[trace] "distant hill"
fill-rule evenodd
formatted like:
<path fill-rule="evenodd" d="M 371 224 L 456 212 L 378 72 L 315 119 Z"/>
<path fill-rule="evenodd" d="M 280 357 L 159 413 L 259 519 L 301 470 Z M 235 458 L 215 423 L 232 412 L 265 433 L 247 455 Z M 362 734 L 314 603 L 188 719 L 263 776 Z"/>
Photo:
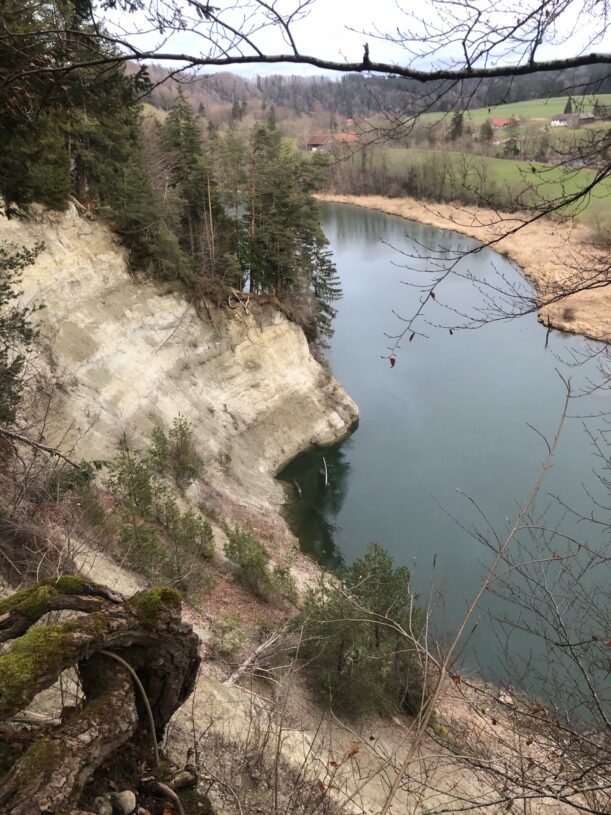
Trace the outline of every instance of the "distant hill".
<path fill-rule="evenodd" d="M 180 86 L 194 108 L 207 117 L 214 118 L 224 114 L 237 102 L 244 110 L 274 106 L 299 115 L 308 115 L 326 113 L 348 118 L 374 115 L 382 108 L 403 113 L 422 111 L 441 112 L 466 107 L 466 99 L 470 108 L 492 108 L 500 105 L 540 98 L 571 95 L 575 97 L 611 93 L 611 76 L 605 66 L 587 66 L 572 70 L 512 78 L 466 81 L 445 93 L 442 99 L 437 98 L 444 83 L 436 82 L 424 84 L 398 77 L 368 77 L 358 74 L 343 74 L 337 78 L 272 75 L 258 77 L 252 81 L 228 72 L 204 75 L 184 73 L 175 78 L 170 78 L 170 70 L 162 66 L 149 66 L 147 70 L 153 87 L 145 100 L 161 110 L 169 110 Z M 135 65 L 130 65 L 130 73 L 138 69 Z"/>

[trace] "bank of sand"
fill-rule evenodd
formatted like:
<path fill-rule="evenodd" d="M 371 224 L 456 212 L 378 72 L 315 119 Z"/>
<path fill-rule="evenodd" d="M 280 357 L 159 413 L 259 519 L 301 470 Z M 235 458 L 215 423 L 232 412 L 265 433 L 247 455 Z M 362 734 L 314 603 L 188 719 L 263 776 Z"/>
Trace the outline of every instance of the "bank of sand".
<path fill-rule="evenodd" d="M 542 301 L 549 300 L 568 290 L 573 290 L 593 280 L 591 270 L 595 261 L 605 260 L 601 253 L 594 257 L 590 230 L 582 224 L 557 223 L 546 218 L 523 226 L 525 216 L 504 214 L 500 216 L 492 210 L 446 204 L 429 204 L 410 198 L 387 198 L 383 196 L 363 196 L 322 194 L 317 197 L 321 200 L 358 205 L 444 229 L 450 229 L 485 242 L 494 241 L 493 248 L 516 261 L 535 286 Z M 546 325 L 606 342 L 611 342 L 611 285 L 578 292 L 541 308 L 538 317 Z"/>

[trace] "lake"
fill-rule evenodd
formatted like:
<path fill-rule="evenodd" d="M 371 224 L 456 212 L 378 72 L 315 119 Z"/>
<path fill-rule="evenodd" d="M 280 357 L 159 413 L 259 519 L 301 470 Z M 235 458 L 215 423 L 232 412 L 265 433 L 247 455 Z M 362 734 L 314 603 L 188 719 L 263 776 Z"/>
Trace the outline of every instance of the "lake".
<path fill-rule="evenodd" d="M 435 563 L 435 624 L 438 632 L 453 630 L 478 585 L 491 553 L 469 533 L 483 525 L 472 504 L 457 490 L 471 497 L 501 533 L 533 488 L 546 454 L 544 442 L 528 425 L 550 438 L 556 430 L 564 399 L 564 387 L 557 370 L 579 387 L 591 373 L 585 367 L 570 368 L 562 361 L 586 346 L 582 338 L 552 332 L 546 349 L 546 331 L 533 315 L 450 334 L 447 328 L 424 327 L 429 337 L 403 341 L 393 369 L 387 360 L 389 340 L 384 334 L 396 334 L 403 326 L 392 311 L 408 317 L 416 309 L 420 292 L 402 283 L 416 274 L 399 266 L 407 262 L 392 246 L 410 254 L 421 245 L 443 245 L 452 251 L 476 245 L 468 238 L 357 207 L 322 204 L 323 225 L 332 248 L 343 289 L 329 355 L 330 368 L 360 407 L 361 419 L 355 434 L 338 446 L 301 455 L 279 477 L 300 483 L 302 498 L 288 485 L 287 516 L 305 551 L 330 568 L 362 555 L 370 541 L 377 541 L 390 551 L 397 563 L 410 566 L 416 589 L 424 595 L 429 592 Z M 536 509 L 547 525 L 560 524 L 569 535 L 599 534 L 578 526 L 552 496 L 559 495 L 578 510 L 588 512 L 590 503 L 583 485 L 595 490 L 594 464 L 581 418 L 566 421 L 552 469 L 545 480 Z M 487 596 L 477 616 L 480 625 L 465 656 L 467 666 L 493 672 L 499 669 L 498 649 L 488 622 L 488 613 L 499 601 Z M 509 285 L 527 285 L 512 263 L 487 249 L 468 257 L 462 269 L 489 283 L 500 273 Z M 467 279 L 455 278 L 442 288 L 438 296 L 460 312 L 472 310 L 479 296 Z M 569 414 L 580 417 L 602 409 L 604 396 L 596 394 L 572 401 Z M 434 303 L 429 319 L 447 325 L 460 320 Z M 329 487 L 324 486 L 322 454 L 328 467 Z M 425 269 L 425 260 L 409 263 Z"/>

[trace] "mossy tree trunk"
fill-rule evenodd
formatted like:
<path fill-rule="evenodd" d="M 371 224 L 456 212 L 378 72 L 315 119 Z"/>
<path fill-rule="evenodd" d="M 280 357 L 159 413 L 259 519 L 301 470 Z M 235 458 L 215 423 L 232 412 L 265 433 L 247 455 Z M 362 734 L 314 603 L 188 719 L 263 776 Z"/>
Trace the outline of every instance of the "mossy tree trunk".
<path fill-rule="evenodd" d="M 84 784 L 104 761 L 132 737 L 141 719 L 148 728 L 146 708 L 134 687 L 132 676 L 108 652 L 126 661 L 141 681 L 152 711 L 157 737 L 161 737 L 172 714 L 192 691 L 199 664 L 198 639 L 189 625 L 182 622 L 180 596 L 174 589 L 151 589 L 126 600 L 99 586 L 70 576 L 38 583 L 0 602 L 0 637 L 14 640 L 9 650 L 0 657 L 0 722 L 4 722 L 0 735 L 14 745 L 19 729 L 10 719 L 26 707 L 40 691 L 52 685 L 66 668 L 75 667 L 79 674 L 84 696 L 80 710 L 62 726 L 30 734 L 22 742 L 21 751 L 13 765 L 0 779 L 0 810 L 7 815 L 41 815 L 45 813 L 68 813 L 75 810 Z M 33 626 L 49 611 L 60 609 L 84 611 L 83 616 L 57 624 Z M 141 741 L 144 747 L 151 744 L 150 738 Z"/>

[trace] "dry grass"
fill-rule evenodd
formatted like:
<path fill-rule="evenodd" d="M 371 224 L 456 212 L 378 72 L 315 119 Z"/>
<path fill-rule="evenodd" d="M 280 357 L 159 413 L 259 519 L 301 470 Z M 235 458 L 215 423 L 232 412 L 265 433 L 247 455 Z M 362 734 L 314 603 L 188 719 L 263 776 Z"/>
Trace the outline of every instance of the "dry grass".
<path fill-rule="evenodd" d="M 500 214 L 492 210 L 446 204 L 429 204 L 409 198 L 391 199 L 381 196 L 324 195 L 317 196 L 323 200 L 362 206 L 433 226 L 458 232 L 485 242 L 494 241 L 493 248 L 517 262 L 543 298 L 557 294 L 560 289 L 574 288 L 587 279 L 589 273 L 580 271 L 580 267 L 592 268 L 592 262 L 603 258 L 602 253 L 597 254 L 592 245 L 592 234 L 586 226 L 569 223 L 558 223 L 546 218 L 522 226 L 528 218 L 524 213 Z M 611 341 L 611 285 L 573 294 L 541 309 L 539 319 L 547 325 L 572 333 L 582 334 L 592 339 L 607 342 Z M 521 227 L 514 235 L 506 233 Z"/>

